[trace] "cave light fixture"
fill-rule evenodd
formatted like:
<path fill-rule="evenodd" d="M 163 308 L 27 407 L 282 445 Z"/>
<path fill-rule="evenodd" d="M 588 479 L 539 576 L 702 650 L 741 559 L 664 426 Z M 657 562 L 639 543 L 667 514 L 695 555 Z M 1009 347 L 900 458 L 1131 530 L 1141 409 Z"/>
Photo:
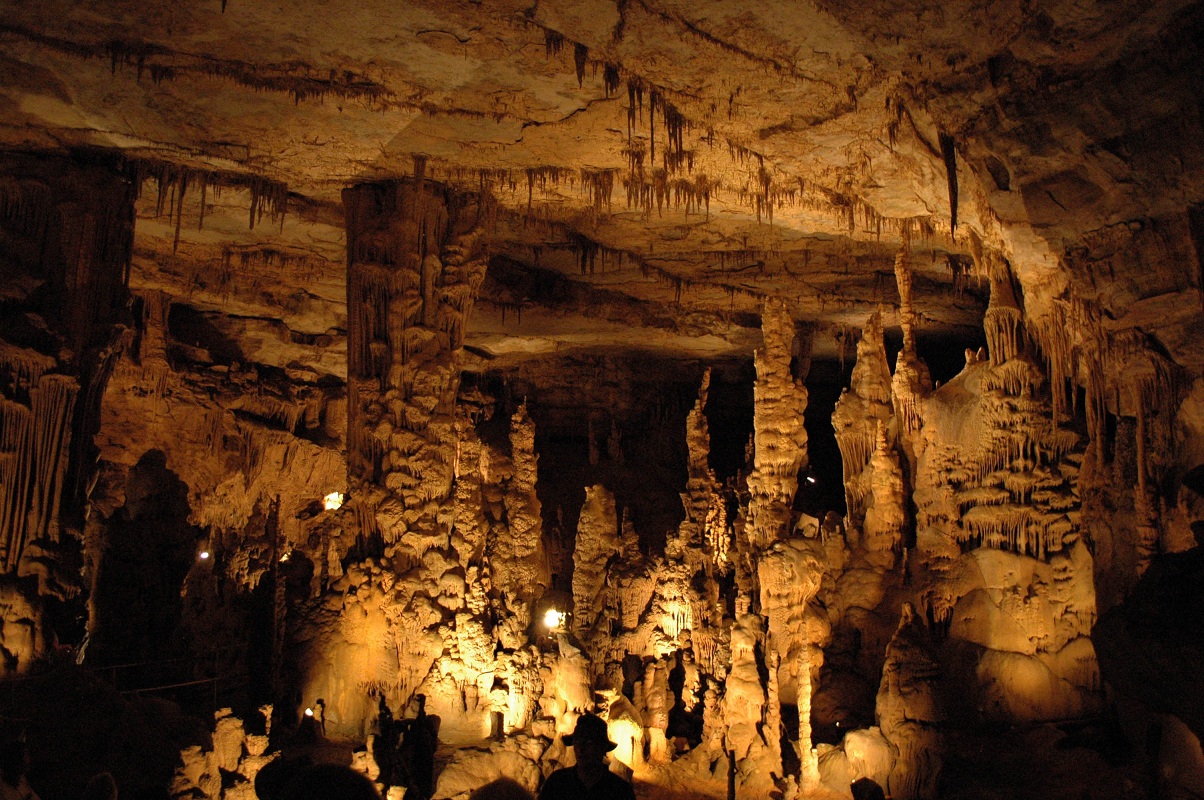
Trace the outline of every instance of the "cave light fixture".
<path fill-rule="evenodd" d="M 199 560 L 204 561 L 210 559 L 210 552 L 207 550 L 201 550 L 198 554 Z"/>
<path fill-rule="evenodd" d="M 554 608 L 549 608 L 545 613 L 543 621 L 544 625 L 550 632 L 554 632 L 563 630 L 567 617 L 567 612 L 561 611 Z"/>
<path fill-rule="evenodd" d="M 343 505 L 345 496 L 342 492 L 334 491 L 324 497 L 323 501 L 325 510 L 337 510 Z"/>

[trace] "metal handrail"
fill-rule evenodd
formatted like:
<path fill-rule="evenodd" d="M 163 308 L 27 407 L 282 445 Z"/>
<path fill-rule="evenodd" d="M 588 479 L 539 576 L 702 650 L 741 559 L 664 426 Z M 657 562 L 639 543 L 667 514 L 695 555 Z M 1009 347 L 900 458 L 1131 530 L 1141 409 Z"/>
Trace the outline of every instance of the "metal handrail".
<path fill-rule="evenodd" d="M 220 683 L 241 679 L 239 683 L 229 684 L 228 689 L 244 685 L 249 675 L 245 667 L 222 672 L 219 668 L 224 654 L 247 651 L 246 645 L 230 645 L 195 655 L 109 665 L 83 665 L 78 669 L 93 675 L 108 684 L 119 694 L 124 696 L 137 695 L 210 684 L 213 686 L 213 709 L 218 709 Z M 131 688 L 121 688 L 119 675 L 138 668 L 163 667 L 168 665 L 195 664 L 212 661 L 214 675 L 209 677 L 165 683 L 150 681 L 150 685 L 135 686 Z M 0 687 L 6 688 L 8 705 L 14 705 L 18 686 L 46 679 L 46 673 L 0 676 Z M 0 719 L 19 719 L 15 717 L 0 716 Z"/>

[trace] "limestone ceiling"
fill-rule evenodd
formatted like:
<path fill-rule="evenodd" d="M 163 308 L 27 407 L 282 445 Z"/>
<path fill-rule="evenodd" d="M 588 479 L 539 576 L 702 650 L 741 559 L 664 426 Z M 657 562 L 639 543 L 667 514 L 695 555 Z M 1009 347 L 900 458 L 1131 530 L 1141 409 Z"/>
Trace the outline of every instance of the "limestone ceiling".
<path fill-rule="evenodd" d="M 911 248 L 920 318 L 928 329 L 964 334 L 981 320 L 985 290 L 955 278 L 969 261 L 972 235 L 1010 256 L 1021 283 L 1061 292 L 1078 281 L 1069 251 L 1108 226 L 1160 219 L 1179 223 L 1202 190 L 1198 70 L 1188 69 L 1200 9 L 1186 1 L 862 3 L 641 0 L 358 2 L 223 0 L 173 2 L 0 2 L 0 146 L 12 149 L 105 148 L 193 171 L 184 201 L 171 208 L 183 172 L 160 170 L 167 210 L 149 180 L 139 207 L 135 284 L 185 298 L 243 343 L 246 358 L 335 374 L 345 371 L 340 189 L 352 183 L 417 174 L 491 192 L 499 204 L 490 235 L 496 258 L 468 336 L 474 352 L 493 359 L 593 346 L 656 348 L 697 358 L 746 353 L 759 341 L 755 315 L 765 294 L 788 297 L 798 320 L 815 328 L 817 355 L 836 355 L 835 333 L 898 301 L 891 264 L 904 242 Z M 1137 300 L 1149 304 L 1143 325 L 1163 328 L 1189 363 L 1191 316 L 1164 313 L 1199 285 L 1184 251 L 1184 273 L 1153 281 L 1107 280 L 1084 288 L 1122 317 Z M 248 207 L 282 184 L 289 192 L 287 215 L 247 228 Z M 953 231 L 946 160 L 958 163 L 957 229 Z M 1149 155 L 1170 143 L 1174 157 Z M 1094 255 L 1078 270 L 1091 277 Z"/>

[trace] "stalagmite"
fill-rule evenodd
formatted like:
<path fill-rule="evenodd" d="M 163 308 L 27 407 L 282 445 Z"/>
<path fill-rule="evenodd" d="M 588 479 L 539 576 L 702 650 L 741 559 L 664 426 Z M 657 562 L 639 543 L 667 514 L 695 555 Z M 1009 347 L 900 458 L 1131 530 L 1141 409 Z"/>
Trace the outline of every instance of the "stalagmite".
<path fill-rule="evenodd" d="M 911 605 L 905 605 L 898 629 L 889 646 L 877 699 L 876 718 L 883 735 L 892 747 L 896 759 L 885 788 L 891 796 L 907 800 L 934 797 L 941 768 L 940 725 L 946 717 L 938 704 L 937 682 L 939 667 L 930 654 L 925 635 Z"/>
<path fill-rule="evenodd" d="M 931 378 L 927 367 L 917 354 L 915 332 L 917 317 L 912 301 L 913 283 L 912 268 L 906 250 L 901 250 L 895 257 L 894 270 L 900 299 L 899 318 L 903 334 L 903 346 L 897 358 L 891 385 L 893 404 L 899 419 L 904 442 L 913 460 L 920 443 L 917 435 L 922 424 L 922 404 L 932 388 Z"/>
<path fill-rule="evenodd" d="M 750 756 L 755 743 L 763 743 L 758 731 L 762 722 L 765 702 L 765 691 L 758 676 L 756 652 L 761 634 L 759 618 L 745 612 L 739 618 L 732 632 L 732 663 L 724 686 L 724 723 L 726 728 L 725 749 L 731 751 L 739 762 Z"/>
<path fill-rule="evenodd" d="M 580 516 L 573 562 L 574 566 L 572 586 L 574 605 L 574 629 L 581 634 L 589 632 L 598 621 L 598 600 L 605 579 L 607 563 L 620 549 L 613 495 L 601 485 L 586 488 L 586 500 Z"/>
<path fill-rule="evenodd" d="M 490 548 L 490 556 L 495 572 L 494 584 L 503 594 L 511 611 L 518 615 L 518 623 L 525 629 L 531 604 L 549 585 L 549 570 L 544 552 L 541 509 L 535 487 L 536 481 L 535 426 L 528 416 L 525 405 L 519 407 L 512 418 L 510 435 L 513 469 L 505 497 L 508 534 L 495 539 Z"/>
<path fill-rule="evenodd" d="M 842 460 L 848 517 L 852 525 L 859 524 L 864 515 L 870 489 L 868 469 L 875 450 L 877 422 L 888 422 L 893 414 L 891 377 L 883 341 L 880 314 L 874 313 L 867 320 L 857 345 L 857 357 L 854 365 L 849 388 L 842 390 L 832 420 Z"/>
<path fill-rule="evenodd" d="M 793 318 L 782 300 L 767 300 L 762 313 L 763 346 L 756 351 L 757 378 L 754 388 L 754 447 L 753 470 L 747 479 L 751 497 L 745 537 L 752 547 L 761 550 L 787 534 L 791 502 L 798 487 L 799 472 L 807 463 L 807 434 L 802 422 L 807 400 L 807 389 L 790 374 L 790 362 L 795 330 Z"/>
<path fill-rule="evenodd" d="M 889 446 L 884 425 L 880 420 L 877 425 L 876 444 L 870 467 L 872 471 L 869 505 L 864 520 L 862 542 L 875 566 L 885 570 L 893 568 L 896 556 L 901 549 L 902 530 L 904 523 L 904 495 L 903 478 L 898 457 Z"/>
<path fill-rule="evenodd" d="M 798 688 L 797 697 L 799 737 L 796 745 L 801 765 L 800 783 L 804 786 L 816 786 L 819 781 L 819 768 L 817 754 L 814 744 L 811 718 L 813 688 L 811 674 L 816 667 L 814 646 L 808 646 L 800 649 L 797 672 Z"/>

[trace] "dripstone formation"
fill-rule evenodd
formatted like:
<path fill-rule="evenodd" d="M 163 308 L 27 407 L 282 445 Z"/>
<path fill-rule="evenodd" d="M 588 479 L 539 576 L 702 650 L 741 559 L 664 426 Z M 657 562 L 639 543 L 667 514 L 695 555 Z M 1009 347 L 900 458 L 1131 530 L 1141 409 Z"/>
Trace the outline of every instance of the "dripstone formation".
<path fill-rule="evenodd" d="M 123 793 L 253 800 L 301 757 L 350 763 L 391 799 L 462 798 L 499 777 L 532 789 L 575 756 L 563 739 L 587 711 L 607 721 L 612 763 L 644 798 L 846 798 L 863 778 L 900 800 L 1010 796 L 1191 797 L 1204 793 L 1199 537 L 1204 527 L 1204 87 L 1197 64 L 1204 14 L 1201 3 L 857 5 L 597 0 L 520 6 L 495 0 L 276 6 L 242 0 L 173 4 L 48 2 L 3 4 L 0 52 L 0 690 L 0 719 L 31 748 L 30 784 L 47 800 L 77 796 L 93 773 L 111 772 Z"/>

